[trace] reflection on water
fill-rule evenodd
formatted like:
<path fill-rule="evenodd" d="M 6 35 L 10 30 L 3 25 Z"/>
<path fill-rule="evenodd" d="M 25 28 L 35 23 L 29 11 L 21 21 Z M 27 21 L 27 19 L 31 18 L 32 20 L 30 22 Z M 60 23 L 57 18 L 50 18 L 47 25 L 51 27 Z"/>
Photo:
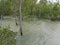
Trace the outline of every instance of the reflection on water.
<path fill-rule="evenodd" d="M 23 22 L 23 30 L 24 36 L 20 37 L 22 36 L 17 35 L 16 38 L 16 45 L 60 45 L 60 22 L 55 21 L 57 22 L 47 21 L 42 20 L 38 21 L 28 22 Z M 18 32 L 19 30 L 19 26 L 16 26 L 14 21 L 0 21 L 0 25 L 3 26 L 7 27 L 6 26 L 6 25 L 10 25 L 11 30 L 16 31 Z"/>

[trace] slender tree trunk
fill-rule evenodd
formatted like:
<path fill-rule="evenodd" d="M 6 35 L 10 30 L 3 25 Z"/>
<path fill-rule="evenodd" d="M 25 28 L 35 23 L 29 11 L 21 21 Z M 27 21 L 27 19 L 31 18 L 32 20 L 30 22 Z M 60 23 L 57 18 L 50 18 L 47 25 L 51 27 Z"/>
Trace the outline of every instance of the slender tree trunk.
<path fill-rule="evenodd" d="M 2 18 L 2 14 L 0 17 L 0 20 L 2 20 L 3 16 Z"/>
<path fill-rule="evenodd" d="M 14 12 L 15 20 L 15 24 L 18 25 L 17 23 L 16 14 L 16 4 L 14 4 Z"/>
<path fill-rule="evenodd" d="M 23 36 L 22 27 L 22 17 L 21 12 L 22 0 L 19 0 L 19 8 L 20 20 L 20 32 L 21 36 Z"/>
<path fill-rule="evenodd" d="M 32 15 L 34 15 L 33 11 L 34 5 L 34 1 L 30 2 L 32 3 L 31 12 Z"/>
<path fill-rule="evenodd" d="M 3 20 L 3 16 L 1 14 L 1 20 Z"/>

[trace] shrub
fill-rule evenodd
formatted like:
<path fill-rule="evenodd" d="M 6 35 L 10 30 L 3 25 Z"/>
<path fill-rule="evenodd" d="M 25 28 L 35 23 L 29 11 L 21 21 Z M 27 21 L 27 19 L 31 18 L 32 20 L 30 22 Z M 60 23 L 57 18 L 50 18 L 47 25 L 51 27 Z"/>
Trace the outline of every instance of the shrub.
<path fill-rule="evenodd" d="M 3 28 L 5 29 L 0 29 L 0 45 L 16 45 L 16 39 L 15 41 L 16 32 L 11 31 L 7 28 Z"/>

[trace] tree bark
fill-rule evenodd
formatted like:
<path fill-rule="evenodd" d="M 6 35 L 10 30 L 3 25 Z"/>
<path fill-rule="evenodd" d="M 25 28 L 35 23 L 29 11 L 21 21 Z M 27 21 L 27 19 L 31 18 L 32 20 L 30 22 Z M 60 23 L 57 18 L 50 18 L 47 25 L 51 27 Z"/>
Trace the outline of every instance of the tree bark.
<path fill-rule="evenodd" d="M 23 36 L 22 27 L 22 17 L 21 12 L 22 0 L 19 0 L 19 8 L 20 20 L 20 32 L 21 36 Z"/>

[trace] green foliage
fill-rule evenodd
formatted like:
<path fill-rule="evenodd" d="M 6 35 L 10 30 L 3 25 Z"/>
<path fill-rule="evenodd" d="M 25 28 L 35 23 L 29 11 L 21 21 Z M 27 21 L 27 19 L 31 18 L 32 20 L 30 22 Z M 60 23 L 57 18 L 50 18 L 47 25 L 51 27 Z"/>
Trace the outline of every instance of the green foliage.
<path fill-rule="evenodd" d="M 16 32 L 11 31 L 7 28 L 1 29 L 0 27 L 0 45 L 16 45 L 16 39 L 15 41 Z"/>
<path fill-rule="evenodd" d="M 36 6 L 35 2 L 36 4 L 36 0 L 25 0 L 23 1 L 22 10 L 22 14 L 24 17 L 31 18 L 33 14 L 32 14 L 34 10 L 33 11 L 35 4 Z"/>
<path fill-rule="evenodd" d="M 39 16 L 39 15 L 37 15 L 39 18 L 43 18 L 45 19 L 45 18 L 49 19 L 60 20 L 60 5 L 57 3 L 50 4 L 46 3 L 48 4 L 42 3 L 41 3 L 37 6 L 40 8 L 38 8 L 40 12 L 40 16 L 40 17 Z M 37 12 L 38 12 L 38 11 L 37 10 Z"/>
<path fill-rule="evenodd" d="M 11 15 L 13 11 L 13 7 L 10 1 L 6 0 L 5 2 L 5 0 L 1 0 L 0 5 L 0 15 Z"/>
<path fill-rule="evenodd" d="M 41 18 L 48 19 L 56 19 L 54 20 L 58 19 L 57 20 L 59 19 L 60 21 L 60 4 L 57 2 L 53 3 L 49 2 L 46 0 L 41 0 L 39 4 L 36 4 L 36 1 L 38 0 L 22 0 L 22 7 L 21 11 L 22 9 L 22 14 L 23 18 L 29 19 L 30 18 L 34 19 L 33 18 L 35 17 L 39 19 Z M 7 1 L 3 0 L 0 2 L 0 15 L 13 15 L 13 14 L 17 16 L 19 16 L 19 7 L 20 3 L 19 5 L 19 0 L 5 0 Z"/>

